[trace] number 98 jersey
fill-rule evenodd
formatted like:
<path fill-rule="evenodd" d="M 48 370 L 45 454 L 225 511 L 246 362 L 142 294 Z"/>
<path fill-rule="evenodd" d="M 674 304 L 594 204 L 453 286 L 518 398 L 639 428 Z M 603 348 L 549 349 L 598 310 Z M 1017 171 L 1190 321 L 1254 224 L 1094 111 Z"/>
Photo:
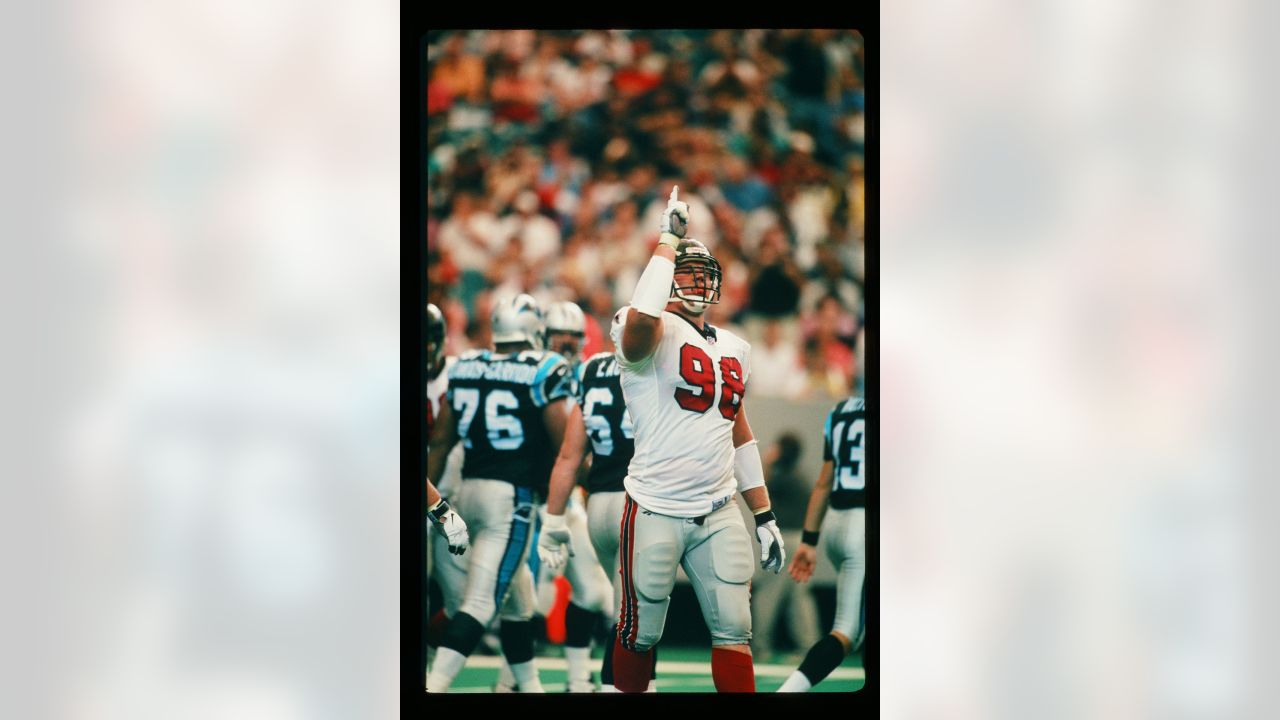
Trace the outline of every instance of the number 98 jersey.
<path fill-rule="evenodd" d="M 626 491 L 643 509 L 674 517 L 696 517 L 710 513 L 726 498 L 735 494 L 733 428 L 745 392 L 750 370 L 750 345 L 729 331 L 706 324 L 702 330 L 680 314 L 662 313 L 662 335 L 653 354 L 639 363 L 628 362 L 621 354 L 621 344 L 629 307 L 616 312 L 611 330 L 622 372 L 621 383 L 629 414 L 635 424 L 635 453 L 624 482 Z"/>
<path fill-rule="evenodd" d="M 550 403 L 574 395 L 574 378 L 563 358 L 555 353 L 542 350 L 530 350 L 509 354 L 499 354 L 484 350 L 464 354 L 449 370 L 448 399 L 457 420 L 458 434 L 466 451 L 462 473 L 464 478 L 501 480 L 545 494 L 551 470 L 559 447 L 553 447 L 542 418 L 543 408 Z"/>
<path fill-rule="evenodd" d="M 865 402 L 863 398 L 850 397 L 834 407 L 827 417 L 824 432 L 824 460 L 833 461 L 833 486 L 830 498 L 830 505 L 836 509 L 846 509 L 865 506 Z"/>
<path fill-rule="evenodd" d="M 578 390 L 577 401 L 582 409 L 584 425 L 592 449 L 593 457 L 587 481 L 588 493 L 623 491 L 628 466 L 634 453 L 634 428 L 625 404 L 621 386 L 621 369 L 612 353 L 602 351 L 578 366 Z"/>

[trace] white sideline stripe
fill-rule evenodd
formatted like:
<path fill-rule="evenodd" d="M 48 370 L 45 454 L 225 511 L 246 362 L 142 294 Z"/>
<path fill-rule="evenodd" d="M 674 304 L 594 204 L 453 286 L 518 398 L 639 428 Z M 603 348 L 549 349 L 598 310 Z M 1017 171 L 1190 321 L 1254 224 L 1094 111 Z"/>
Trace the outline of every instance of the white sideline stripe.
<path fill-rule="evenodd" d="M 662 674 L 693 674 L 706 675 L 711 672 L 709 662 L 659 661 L 657 665 L 658 681 L 661 687 Z M 754 668 L 756 676 L 777 677 L 788 677 L 797 667 L 769 664 L 756 664 Z M 501 665 L 501 658 L 496 656 L 469 657 L 466 662 L 466 667 L 490 669 L 499 669 Z M 831 672 L 828 678 L 835 679 L 865 679 L 864 668 L 848 668 L 838 667 Z M 563 658 L 539 658 L 535 659 L 537 669 L 567 670 L 567 661 Z M 599 660 L 593 658 L 593 669 L 598 668 Z"/>

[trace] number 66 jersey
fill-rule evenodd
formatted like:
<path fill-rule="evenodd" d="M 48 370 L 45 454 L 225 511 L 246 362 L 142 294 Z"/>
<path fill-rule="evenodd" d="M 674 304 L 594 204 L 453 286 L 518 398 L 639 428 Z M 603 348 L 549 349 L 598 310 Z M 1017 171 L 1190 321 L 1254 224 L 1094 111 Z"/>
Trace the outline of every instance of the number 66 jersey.
<path fill-rule="evenodd" d="M 622 372 L 621 385 L 629 414 L 634 424 L 635 451 L 624 482 L 626 491 L 643 509 L 675 517 L 695 517 L 711 513 L 735 493 L 733 429 L 750 371 L 750 345 L 734 334 L 707 324 L 701 330 L 681 315 L 665 311 L 662 316 L 662 336 L 652 356 L 635 364 L 626 360 L 621 353 L 622 337 L 629 306 L 616 313 L 610 330 Z"/>

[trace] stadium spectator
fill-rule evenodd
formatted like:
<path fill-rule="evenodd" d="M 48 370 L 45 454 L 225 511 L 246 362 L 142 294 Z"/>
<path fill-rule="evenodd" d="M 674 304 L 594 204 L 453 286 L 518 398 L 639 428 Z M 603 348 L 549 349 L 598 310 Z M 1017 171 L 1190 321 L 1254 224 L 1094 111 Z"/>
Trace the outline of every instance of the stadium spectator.
<path fill-rule="evenodd" d="M 776 225 L 765 233 L 757 257 L 757 263 L 752 271 L 751 290 L 751 312 L 768 319 L 794 316 L 798 309 L 800 289 L 805 280 L 791 256 L 783 229 Z"/>
<path fill-rule="evenodd" d="M 796 346 L 785 339 L 780 321 L 773 319 L 764 322 L 761 340 L 752 346 L 752 373 L 750 381 L 750 390 L 753 395 L 791 399 L 799 398 L 805 391 L 804 371 Z"/>
<path fill-rule="evenodd" d="M 561 249 L 560 232 L 556 222 L 539 213 L 539 202 L 536 194 L 531 190 L 525 190 L 517 196 L 513 205 L 514 212 L 504 216 L 501 221 L 499 233 L 509 243 L 517 246 L 522 263 L 538 270 Z"/>
<path fill-rule="evenodd" d="M 744 324 L 752 341 L 769 344 L 768 354 L 804 365 L 803 338 L 817 334 L 817 355 L 839 372 L 853 372 L 852 348 L 861 315 L 865 208 L 861 137 L 864 110 L 862 41 L 856 33 L 829 30 L 665 31 L 511 31 L 436 33 L 428 49 L 428 280 L 438 305 L 451 297 L 465 317 L 449 325 L 460 333 L 475 321 L 485 293 L 524 290 L 537 296 L 575 299 L 602 328 L 628 297 L 673 183 L 690 205 L 692 234 L 714 250 L 724 270 L 721 302 L 709 315 L 713 322 Z M 827 396 L 842 383 L 821 381 L 816 370 L 803 388 Z M 836 311 L 822 309 L 829 294 L 839 298 Z M 473 328 L 470 342 L 480 342 L 484 332 Z M 765 390 L 789 396 L 792 388 Z M 538 207 L 528 211 L 530 190 Z M 753 393 L 767 384 L 756 377 Z"/>
<path fill-rule="evenodd" d="M 811 337 L 804 342 L 805 379 L 806 387 L 800 398 L 806 400 L 834 400 L 848 396 L 848 390 L 850 386 L 849 378 L 838 369 L 827 364 L 821 341 L 817 338 Z"/>

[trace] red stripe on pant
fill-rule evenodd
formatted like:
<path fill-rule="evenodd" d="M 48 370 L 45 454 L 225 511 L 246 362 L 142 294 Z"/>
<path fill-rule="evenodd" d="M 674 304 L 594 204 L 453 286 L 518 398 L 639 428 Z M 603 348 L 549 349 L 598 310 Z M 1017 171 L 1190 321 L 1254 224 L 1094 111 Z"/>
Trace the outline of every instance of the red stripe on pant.
<path fill-rule="evenodd" d="M 634 575 L 635 532 L 638 519 L 638 504 L 632 501 L 631 520 L 629 527 L 628 543 L 631 556 L 628 566 L 628 572 L 631 577 L 630 588 L 630 599 L 632 607 L 632 624 L 629 637 L 630 648 L 635 649 L 638 633 L 639 619 L 637 592 L 635 588 Z"/>
<path fill-rule="evenodd" d="M 627 494 L 621 529 L 621 538 L 620 571 L 622 575 L 622 589 L 624 596 L 618 636 L 623 646 L 632 649 L 634 645 L 638 623 L 638 610 L 633 578 L 634 529 L 637 505 Z"/>

